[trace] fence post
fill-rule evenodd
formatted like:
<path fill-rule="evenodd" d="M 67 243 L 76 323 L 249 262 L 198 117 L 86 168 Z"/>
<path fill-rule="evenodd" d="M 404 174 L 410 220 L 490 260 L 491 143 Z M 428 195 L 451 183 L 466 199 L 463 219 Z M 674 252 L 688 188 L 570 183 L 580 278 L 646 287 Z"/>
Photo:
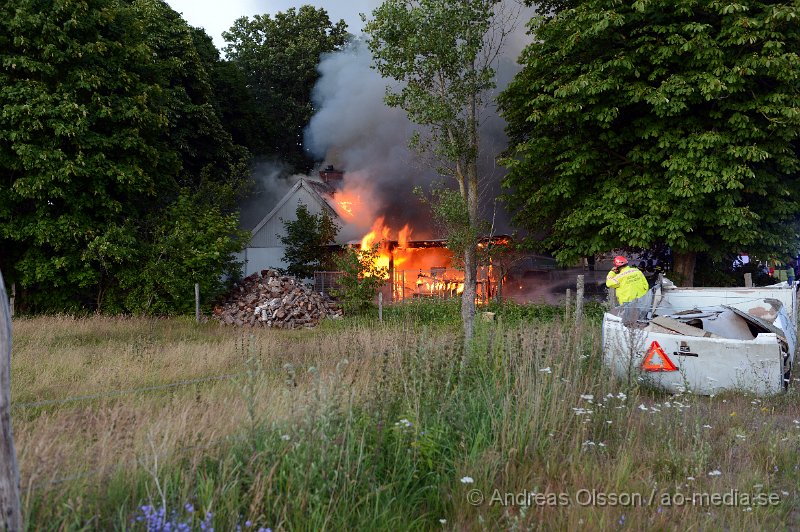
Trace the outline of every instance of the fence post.
<path fill-rule="evenodd" d="M 19 482 L 19 473 L 11 423 L 11 397 L 10 392 L 12 335 L 10 309 L 2 275 L 0 273 L 0 530 L 16 532 L 22 529 L 22 523 L 20 511 Z"/>
<path fill-rule="evenodd" d="M 565 320 L 569 320 L 570 316 L 570 312 L 571 302 L 570 304 L 571 296 L 571 291 L 568 287 L 566 290 L 565 303 Z"/>
<path fill-rule="evenodd" d="M 744 275 L 745 287 L 751 288 L 753 286 L 752 279 L 752 273 L 745 273 Z"/>
<path fill-rule="evenodd" d="M 379 320 L 382 324 L 383 320 L 383 292 L 379 292 L 378 295 L 378 308 Z"/>
<path fill-rule="evenodd" d="M 196 322 L 199 323 L 200 321 L 200 288 L 199 283 L 195 283 L 195 312 Z"/>
<path fill-rule="evenodd" d="M 614 308 L 616 305 L 617 300 L 616 297 L 616 290 L 613 288 L 608 288 L 608 304 L 609 308 Z"/>
<path fill-rule="evenodd" d="M 581 321 L 583 308 L 584 296 L 584 275 L 577 275 L 576 298 L 576 305 L 575 318 L 577 324 Z"/>

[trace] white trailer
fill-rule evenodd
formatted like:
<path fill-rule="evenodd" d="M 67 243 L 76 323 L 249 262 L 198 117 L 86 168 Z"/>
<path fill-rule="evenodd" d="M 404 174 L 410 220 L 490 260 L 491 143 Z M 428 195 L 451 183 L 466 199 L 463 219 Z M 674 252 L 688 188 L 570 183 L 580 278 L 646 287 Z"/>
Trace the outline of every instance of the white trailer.
<path fill-rule="evenodd" d="M 762 395 L 776 394 L 788 386 L 797 347 L 797 284 L 781 283 L 766 287 L 744 288 L 680 288 L 665 279 L 640 299 L 605 313 L 603 323 L 603 349 L 605 362 L 619 378 L 644 382 L 668 392 L 690 391 L 699 394 L 712 395 L 725 390 L 740 390 Z"/>

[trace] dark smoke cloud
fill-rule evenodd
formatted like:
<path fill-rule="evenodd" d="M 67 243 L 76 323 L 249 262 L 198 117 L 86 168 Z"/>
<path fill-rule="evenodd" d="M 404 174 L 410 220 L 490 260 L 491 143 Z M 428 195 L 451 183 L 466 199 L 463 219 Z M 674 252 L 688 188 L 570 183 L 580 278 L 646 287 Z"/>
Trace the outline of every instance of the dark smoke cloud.
<path fill-rule="evenodd" d="M 409 221 L 413 222 L 416 237 L 441 237 L 433 226 L 429 209 L 412 194 L 412 189 L 418 185 L 428 189 L 430 184 L 441 179 L 436 173 L 408 148 L 408 141 L 415 128 L 401 109 L 388 107 L 383 101 L 386 87 L 397 88 L 396 82 L 382 78 L 372 66 L 372 56 L 363 40 L 357 40 L 344 51 L 323 55 L 318 69 L 321 75 L 312 96 L 316 111 L 305 132 L 305 146 L 314 156 L 345 170 L 345 183 L 363 185 L 374 192 L 375 213 L 384 216 L 391 227 L 398 228 Z M 507 212 L 494 200 L 500 193 L 500 180 L 506 171 L 496 163 L 496 158 L 507 146 L 504 120 L 500 117 L 492 101 L 487 107 L 481 127 L 481 151 L 480 170 L 484 180 L 481 198 L 483 217 L 495 223 L 495 232 L 510 232 Z M 502 56 L 497 60 L 497 88 L 489 97 L 493 100 L 508 84 L 520 68 L 516 60 L 530 38 L 526 33 L 525 23 L 533 16 L 533 8 L 521 8 L 512 2 L 509 6 L 518 13 L 513 34 L 508 37 Z M 343 232 L 355 234 L 370 226 L 371 220 L 363 220 L 352 230 Z"/>

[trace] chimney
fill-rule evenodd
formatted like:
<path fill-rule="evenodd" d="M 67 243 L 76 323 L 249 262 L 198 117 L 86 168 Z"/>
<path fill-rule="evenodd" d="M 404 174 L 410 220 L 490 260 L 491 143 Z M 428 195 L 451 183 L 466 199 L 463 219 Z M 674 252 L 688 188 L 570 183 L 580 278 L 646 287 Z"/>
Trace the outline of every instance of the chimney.
<path fill-rule="evenodd" d="M 320 178 L 326 183 L 335 188 L 340 186 L 343 180 L 344 172 L 340 170 L 336 170 L 333 165 L 328 165 L 324 170 L 320 170 L 319 173 Z"/>

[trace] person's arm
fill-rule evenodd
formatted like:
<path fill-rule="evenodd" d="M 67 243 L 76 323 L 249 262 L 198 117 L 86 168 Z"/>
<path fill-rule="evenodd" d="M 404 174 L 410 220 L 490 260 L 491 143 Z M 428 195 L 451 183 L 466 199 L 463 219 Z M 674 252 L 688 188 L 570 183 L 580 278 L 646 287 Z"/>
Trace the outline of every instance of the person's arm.
<path fill-rule="evenodd" d="M 616 273 L 612 270 L 608 272 L 606 281 L 606 285 L 608 288 L 612 288 L 617 289 L 620 285 L 619 281 L 616 278 Z"/>

